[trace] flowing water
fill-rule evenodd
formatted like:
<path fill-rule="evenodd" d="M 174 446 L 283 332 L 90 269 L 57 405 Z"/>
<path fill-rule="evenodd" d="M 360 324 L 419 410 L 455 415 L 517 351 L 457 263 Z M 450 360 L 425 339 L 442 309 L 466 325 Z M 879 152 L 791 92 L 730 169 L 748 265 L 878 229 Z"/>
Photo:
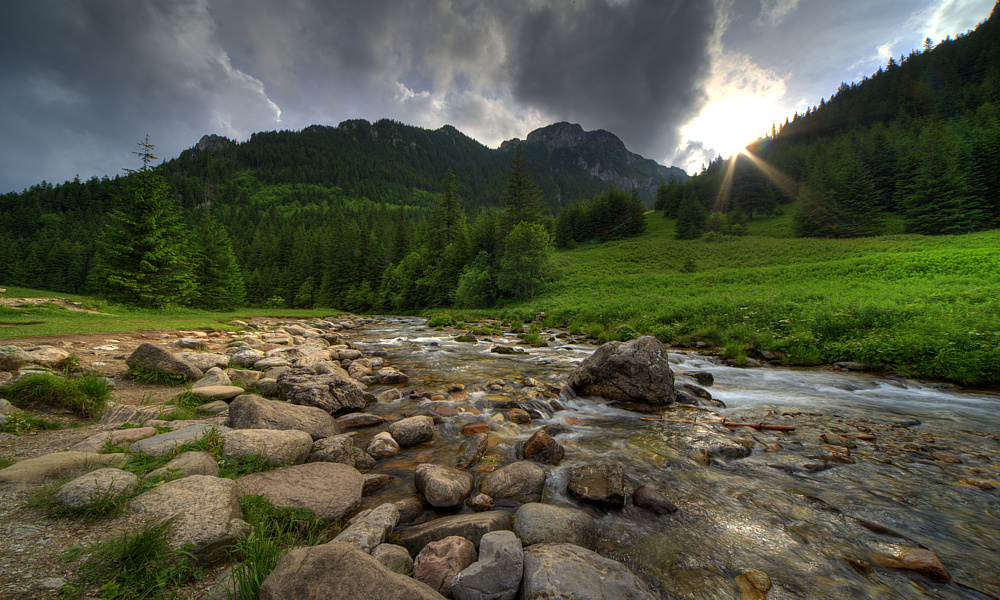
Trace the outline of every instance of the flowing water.
<path fill-rule="evenodd" d="M 944 385 L 823 369 L 733 368 L 693 353 L 671 354 L 675 372 L 708 371 L 715 377 L 709 392 L 729 408 L 708 410 L 686 407 L 666 410 L 664 418 L 766 422 L 796 427 L 792 433 L 640 419 L 645 415 L 610 407 L 598 399 L 559 396 L 563 410 L 549 411 L 537 388 L 522 388 L 525 376 L 559 388 L 576 365 L 595 350 L 595 346 L 551 341 L 548 348 L 525 348 L 528 354 L 500 355 L 488 352 L 494 344 L 515 345 L 517 338 L 498 336 L 476 344 L 455 342 L 455 333 L 429 330 L 422 319 L 388 318 L 364 330 L 357 342 L 367 350 L 384 352 L 385 363 L 404 369 L 412 378 L 404 390 L 421 389 L 444 396 L 433 401 L 405 398 L 372 406 L 372 412 L 403 414 L 425 408 L 447 415 L 431 448 L 408 449 L 380 466 L 383 472 L 400 476 L 371 502 L 381 502 L 412 494 L 412 467 L 419 462 L 449 463 L 461 443 L 464 423 L 490 421 L 492 454 L 504 462 L 516 459 L 517 445 L 541 426 L 558 422 L 568 430 L 555 438 L 566 447 L 566 460 L 550 470 L 544 502 L 575 504 L 564 492 L 572 467 L 590 464 L 621 464 L 632 483 L 660 489 L 680 510 L 662 517 L 630 505 L 621 511 L 593 511 L 602 534 L 598 552 L 626 563 L 668 598 L 741 598 L 734 579 L 746 570 L 763 570 L 773 582 L 766 598 L 1000 598 L 1000 416 L 1000 398 L 996 394 L 968 392 Z M 938 555 L 952 577 L 949 583 L 878 564 L 886 544 L 928 548 Z M 500 419 L 494 402 L 526 398 L 525 390 L 535 392 L 535 421 L 522 427 Z M 467 394 L 447 394 L 452 384 L 465 384 Z M 850 459 L 836 451 L 846 445 Z M 681 374 L 677 382 L 694 382 Z"/>

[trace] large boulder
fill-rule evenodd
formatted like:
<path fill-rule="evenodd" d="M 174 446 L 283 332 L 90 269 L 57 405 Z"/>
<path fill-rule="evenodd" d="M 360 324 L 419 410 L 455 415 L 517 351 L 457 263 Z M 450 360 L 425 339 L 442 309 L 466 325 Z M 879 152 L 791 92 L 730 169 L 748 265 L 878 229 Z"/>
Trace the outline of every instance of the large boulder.
<path fill-rule="evenodd" d="M 575 468 L 571 471 L 570 479 L 567 489 L 569 495 L 580 502 L 591 503 L 602 507 L 620 509 L 624 507 L 628 491 L 623 469 L 620 465 L 589 465 Z"/>
<path fill-rule="evenodd" d="M 197 441 L 214 431 L 224 432 L 229 431 L 228 427 L 202 423 L 188 425 L 166 433 L 160 434 L 137 441 L 130 446 L 130 451 L 134 453 L 142 453 L 155 457 L 160 457 L 171 453 L 175 447 Z"/>
<path fill-rule="evenodd" d="M 307 432 L 296 430 L 240 429 L 227 432 L 222 435 L 223 448 L 221 453 L 226 460 L 244 460 L 257 455 L 270 465 L 276 466 L 305 463 L 312 449 L 313 441 Z"/>
<path fill-rule="evenodd" d="M 399 511 L 393 503 L 385 503 L 375 508 L 361 512 L 352 519 L 347 527 L 336 536 L 333 541 L 353 544 L 367 553 L 371 554 L 378 545 L 383 544 L 398 522 L 399 518 Z"/>
<path fill-rule="evenodd" d="M 206 563 L 224 557 L 226 548 L 248 532 L 249 526 L 242 518 L 236 481 L 204 475 L 193 475 L 163 484 L 139 495 L 131 503 L 132 510 L 149 514 L 160 519 L 174 518 L 171 528 L 173 547 L 180 548 L 192 543 L 195 556 Z"/>
<path fill-rule="evenodd" d="M 43 346 L 28 352 L 34 363 L 51 368 L 60 368 L 65 364 L 65 360 L 70 356 L 69 352 L 63 349 L 50 346 Z"/>
<path fill-rule="evenodd" d="M 500 468 L 486 475 L 480 483 L 480 491 L 485 494 L 495 499 L 505 499 L 523 503 L 540 501 L 544 490 L 547 473 L 545 468 L 531 461 L 519 461 Z"/>
<path fill-rule="evenodd" d="M 422 415 L 405 418 L 395 422 L 389 426 L 388 431 L 393 438 L 402 447 L 412 446 L 432 439 L 434 435 L 434 422 L 432 417 Z"/>
<path fill-rule="evenodd" d="M 349 377 L 343 369 L 336 368 L 331 372 L 320 375 L 307 368 L 295 368 L 281 374 L 277 380 L 279 389 L 292 404 L 317 407 L 331 414 L 335 414 L 360 410 L 365 407 L 362 384 Z"/>
<path fill-rule="evenodd" d="M 103 415 L 95 428 L 99 430 L 105 430 L 116 429 L 124 424 L 140 426 L 151 420 L 157 420 L 171 411 L 174 407 L 166 405 L 150 405 L 144 406 L 118 405 L 108 409 Z"/>
<path fill-rule="evenodd" d="M 318 440 L 313 443 L 312 450 L 306 462 L 334 462 L 354 466 L 356 461 L 356 455 L 355 448 L 353 444 L 353 434 L 340 434 Z"/>
<path fill-rule="evenodd" d="M 134 367 L 161 372 L 171 375 L 180 375 L 189 381 L 195 381 L 201 378 L 203 374 L 201 370 L 176 357 L 166 349 L 147 342 L 144 342 L 138 346 L 126 360 L 126 364 L 130 367 Z"/>
<path fill-rule="evenodd" d="M 84 452 L 67 451 L 54 453 L 20 461 L 6 468 L 0 470 L 0 484 L 52 481 L 70 475 L 86 471 L 94 466 L 100 465 L 119 466 L 125 462 L 127 456 L 123 453 L 103 454 Z"/>
<path fill-rule="evenodd" d="M 511 515 L 503 511 L 489 511 L 480 513 L 460 514 L 442 517 L 423 523 L 407 527 L 399 531 L 399 544 L 406 547 L 413 556 L 420 551 L 426 544 L 454 535 L 466 538 L 477 547 L 483 535 L 491 531 L 511 529 Z"/>
<path fill-rule="evenodd" d="M 482 536 L 479 547 L 478 560 L 456 575 L 451 584 L 451 593 L 456 600 L 512 600 L 519 589 L 523 568 L 523 553 L 521 541 L 512 531 L 493 531 Z"/>
<path fill-rule="evenodd" d="M 10 345 L 0 346 L 0 371 L 15 371 L 19 369 L 23 366 L 33 362 L 32 356 L 19 347 Z"/>
<path fill-rule="evenodd" d="M 440 540 L 428 543 L 414 559 L 414 579 L 423 582 L 446 597 L 451 597 L 451 582 L 456 575 L 476 561 L 478 557 L 475 547 L 469 540 L 458 536 L 450 536 Z"/>
<path fill-rule="evenodd" d="M 277 508 L 305 508 L 311 510 L 319 517 L 333 520 L 360 507 L 364 477 L 354 468 L 340 463 L 314 462 L 245 475 L 238 480 L 240 490 L 243 494 L 264 496 Z"/>
<path fill-rule="evenodd" d="M 53 498 L 65 506 L 72 508 L 82 508 L 100 502 L 108 500 L 112 501 L 127 495 L 135 489 L 138 483 L 138 478 L 135 474 L 115 468 L 101 468 L 76 478 L 61 486 L 54 494 Z"/>
<path fill-rule="evenodd" d="M 469 472 L 441 465 L 425 463 L 417 466 L 415 470 L 415 487 L 425 498 L 428 504 L 435 507 L 444 508 L 459 507 L 472 492 L 474 483 L 474 478 Z"/>
<path fill-rule="evenodd" d="M 426 585 L 407 576 L 391 571 L 374 558 L 351 544 L 331 542 L 322 545 L 292 550 L 281 559 L 271 574 L 267 576 L 260 588 L 259 600 L 317 600 L 340 599 L 390 600 L 443 600 L 443 596 Z"/>
<path fill-rule="evenodd" d="M 667 348 L 658 340 L 650 335 L 626 342 L 613 341 L 602 345 L 570 375 L 567 385 L 578 395 L 602 397 L 611 401 L 632 402 L 661 405 L 673 403 L 674 393 L 674 375 L 669 365 Z"/>
<path fill-rule="evenodd" d="M 636 600 L 653 600 L 657 597 L 650 588 L 621 563 L 605 558 L 590 550 L 572 544 L 559 543 L 555 544 L 538 544 L 524 549 L 523 576 L 520 597 L 525 600 L 537 600 L 557 598 Z"/>
<path fill-rule="evenodd" d="M 540 543 L 569 543 L 591 549 L 595 548 L 598 535 L 596 523 L 591 515 L 576 508 L 537 503 L 527 503 L 518 508 L 513 519 L 513 530 L 525 547 Z"/>
<path fill-rule="evenodd" d="M 229 425 L 234 429 L 300 430 L 309 434 L 314 441 L 340 433 L 340 428 L 328 412 L 312 406 L 301 406 L 285 402 L 268 400 L 259 396 L 245 394 L 237 397 L 229 406 Z"/>
<path fill-rule="evenodd" d="M 201 352 L 187 354 L 182 358 L 186 362 L 205 372 L 213 368 L 224 368 L 228 366 L 230 359 L 229 355 L 214 353 Z"/>

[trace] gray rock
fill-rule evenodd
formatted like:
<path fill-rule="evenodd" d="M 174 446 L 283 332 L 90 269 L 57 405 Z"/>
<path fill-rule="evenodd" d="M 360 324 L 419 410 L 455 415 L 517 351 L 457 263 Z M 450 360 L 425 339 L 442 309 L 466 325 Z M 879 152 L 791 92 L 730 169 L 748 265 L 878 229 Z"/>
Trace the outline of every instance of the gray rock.
<path fill-rule="evenodd" d="M 387 366 L 378 370 L 377 375 L 382 383 L 388 385 L 406 385 L 409 381 L 409 377 L 396 368 L 391 366 Z"/>
<path fill-rule="evenodd" d="M 316 600 L 339 599 L 390 600 L 440 600 L 445 598 L 424 584 L 404 575 L 391 571 L 371 556 L 352 545 L 335 542 L 292 550 L 281 559 L 275 569 L 263 582 L 260 589 L 259 600 Z"/>
<path fill-rule="evenodd" d="M 156 435 L 156 430 L 152 427 L 139 427 L 118 430 L 101 432 L 88 437 L 70 447 L 70 451 L 87 452 L 99 452 L 104 449 L 106 445 L 114 446 L 118 446 L 124 443 L 132 443 L 136 441 Z"/>
<path fill-rule="evenodd" d="M 215 400 L 206 403 L 198 407 L 199 411 L 215 415 L 228 411 L 229 405 L 226 401 L 220 400 Z"/>
<path fill-rule="evenodd" d="M 192 385 L 192 389 L 217 386 L 232 386 L 232 382 L 229 376 L 220 368 L 215 365 L 205 370 L 204 376 Z"/>
<path fill-rule="evenodd" d="M 359 428 L 381 425 L 386 422 L 385 418 L 380 416 L 361 412 L 357 412 L 344 415 L 336 419 L 337 423 L 342 429 Z"/>
<path fill-rule="evenodd" d="M 281 374 L 278 379 L 278 387 L 290 403 L 317 407 L 331 414 L 360 410 L 365 407 L 362 384 L 352 379 L 342 370 L 321 375 L 311 374 L 310 369 L 296 368 Z"/>
<path fill-rule="evenodd" d="M 207 402 L 219 400 L 226 401 L 234 398 L 245 393 L 243 388 L 235 386 L 204 386 L 200 387 L 192 388 L 191 393 L 195 394 Z"/>
<path fill-rule="evenodd" d="M 373 437 L 366 448 L 366 452 L 373 458 L 377 460 L 392 457 L 400 451 L 400 446 L 388 432 L 380 432 Z"/>
<path fill-rule="evenodd" d="M 399 519 L 399 511 L 392 503 L 385 503 L 375 508 L 361 512 L 352 519 L 347 527 L 336 536 L 333 541 L 353 544 L 369 554 L 379 545 L 383 543 L 395 527 Z"/>
<path fill-rule="evenodd" d="M 208 350 L 208 342 L 203 339 L 195 337 L 185 337 L 174 342 L 175 345 L 181 348 L 196 350 Z"/>
<path fill-rule="evenodd" d="M 261 372 L 253 370 L 241 369 L 229 369 L 227 374 L 230 379 L 232 384 L 246 388 L 250 387 L 256 383 L 262 376 Z"/>
<path fill-rule="evenodd" d="M 406 548 L 393 544 L 384 543 L 377 546 L 371 553 L 372 557 L 377 560 L 388 569 L 396 573 L 407 574 L 411 573 L 413 569 L 413 560 Z"/>
<path fill-rule="evenodd" d="M 321 409 L 310 406 L 300 406 L 284 402 L 268 400 L 256 395 L 240 395 L 229 406 L 230 427 L 237 429 L 254 429 L 299 430 L 309 433 L 313 440 L 317 440 L 340 433 L 340 428 L 329 414 Z"/>
<path fill-rule="evenodd" d="M 244 367 L 250 367 L 264 358 L 264 353 L 248 346 L 237 349 L 231 357 L 231 362 L 236 365 Z"/>
<path fill-rule="evenodd" d="M 574 468 L 571 472 L 571 476 L 567 490 L 570 496 L 581 502 L 592 503 L 603 507 L 620 509 L 624 507 L 627 495 L 627 490 L 622 465 L 590 465 Z"/>
<path fill-rule="evenodd" d="M 127 456 L 123 453 L 101 454 L 85 452 L 66 451 L 54 453 L 20 461 L 4 469 L 0 469 L 0 485 L 14 483 L 38 482 L 56 480 L 68 475 L 72 475 L 86 471 L 96 465 L 119 466 L 125 462 Z"/>
<path fill-rule="evenodd" d="M 263 377 L 256 382 L 257 390 L 263 395 L 267 397 L 277 397 L 280 393 L 280 388 L 275 378 Z"/>
<path fill-rule="evenodd" d="M 443 517 L 399 530 L 399 543 L 408 549 L 413 556 L 428 543 L 454 535 L 466 538 L 478 547 L 481 537 L 490 531 L 507 530 L 511 529 L 511 514 L 501 511 L 489 511 L 480 513 L 460 514 Z"/>
<path fill-rule="evenodd" d="M 225 554 L 225 548 L 247 533 L 250 527 L 242 518 L 236 481 L 203 475 L 192 475 L 187 477 L 166 483 L 137 496 L 130 504 L 132 510 L 149 514 L 161 519 L 174 518 L 171 529 L 173 547 L 181 548 L 190 543 L 194 548 L 193 552 L 200 561 L 209 562 L 222 558 Z"/>
<path fill-rule="evenodd" d="M 450 536 L 440 540 L 428 543 L 414 559 L 414 579 L 423 582 L 446 597 L 451 597 L 451 583 L 455 576 L 477 560 L 478 556 L 475 548 L 469 540 L 458 536 Z"/>
<path fill-rule="evenodd" d="M 6 399 L 0 398 L 0 415 L 8 415 L 13 414 L 21 410 L 14 406 L 8 401 Z"/>
<path fill-rule="evenodd" d="M 525 547 L 540 543 L 568 543 L 595 550 L 598 535 L 596 523 L 591 515 L 576 508 L 537 503 L 526 503 L 517 510 L 513 518 L 513 530 Z"/>
<path fill-rule="evenodd" d="M 10 345 L 0 346 L 0 370 L 7 371 L 15 371 L 19 369 L 23 366 L 32 363 L 33 359 L 29 354 L 19 347 Z"/>
<path fill-rule="evenodd" d="M 138 478 L 135 474 L 115 468 L 102 468 L 93 471 L 69 481 L 58 489 L 53 496 L 55 500 L 70 508 L 81 508 L 92 505 L 98 502 L 117 499 L 132 493 L 138 484 Z"/>
<path fill-rule="evenodd" d="M 540 501 L 544 490 L 547 473 L 545 468 L 531 461 L 519 461 L 500 468 L 486 475 L 480 483 L 480 491 L 485 494 L 495 499 L 505 499 L 523 503 Z"/>
<path fill-rule="evenodd" d="M 219 472 L 219 466 L 215 459 L 208 452 L 190 451 L 182 453 L 163 466 L 149 473 L 147 477 L 159 476 L 168 481 L 194 475 L 200 475 L 217 476 Z"/>
<path fill-rule="evenodd" d="M 627 342 L 614 341 L 602 345 L 571 374 L 567 385 L 579 395 L 601 397 L 611 401 L 634 402 L 660 405 L 673 403 L 674 377 L 669 363 L 667 348 L 653 336 L 644 336 Z"/>
<path fill-rule="evenodd" d="M 137 406 L 119 405 L 110 408 L 103 414 L 96 428 L 100 430 L 115 429 L 125 424 L 141 426 L 150 420 L 157 420 L 171 411 L 174 407 L 163 405 Z"/>
<path fill-rule="evenodd" d="M 130 367 L 137 367 L 173 375 L 182 375 L 187 381 L 195 381 L 201 378 L 203 374 L 201 370 L 176 357 L 165 349 L 147 342 L 144 342 L 138 346 L 126 360 L 126 364 Z"/>
<path fill-rule="evenodd" d="M 387 485 L 392 481 L 392 476 L 385 474 L 365 474 L 364 477 L 363 490 L 362 492 L 363 496 L 369 496 Z"/>
<path fill-rule="evenodd" d="M 269 464 L 275 466 L 304 463 L 310 454 L 314 442 L 307 432 L 295 430 L 241 429 L 226 432 L 222 435 L 223 447 L 222 453 L 224 458 L 231 460 L 243 460 L 256 455 Z"/>
<path fill-rule="evenodd" d="M 488 442 L 489 436 L 485 433 L 476 433 L 465 440 L 459 450 L 458 454 L 453 460 L 454 466 L 459 469 L 466 469 L 477 463 L 485 454 L 488 448 Z"/>
<path fill-rule="evenodd" d="M 389 426 L 388 431 L 393 438 L 402 447 L 409 447 L 432 439 L 434 435 L 434 422 L 432 417 L 426 416 L 415 416 L 396 421 Z"/>
<path fill-rule="evenodd" d="M 227 367 L 230 361 L 230 356 L 223 354 L 198 352 L 200 353 L 189 353 L 182 358 L 188 363 L 203 371 L 207 371 L 213 368 L 223 368 Z"/>
<path fill-rule="evenodd" d="M 372 470 L 377 466 L 377 462 L 373 457 L 363 450 L 356 449 L 355 454 L 355 468 L 360 472 L 365 473 Z"/>
<path fill-rule="evenodd" d="M 332 462 L 344 464 L 351 466 L 355 466 L 355 449 L 353 445 L 353 434 L 341 434 L 328 437 L 313 442 L 312 451 L 306 462 Z"/>
<path fill-rule="evenodd" d="M 253 363 L 253 368 L 258 370 L 265 371 L 272 368 L 279 367 L 291 367 L 291 362 L 290 362 L 284 358 L 277 356 L 263 358 Z"/>
<path fill-rule="evenodd" d="M 338 463 L 316 462 L 279 468 L 274 470 L 246 475 L 238 480 L 241 493 L 265 496 L 275 507 L 306 508 L 325 519 L 335 519 L 360 507 L 363 484 L 363 476 L 355 468 Z"/>
<path fill-rule="evenodd" d="M 429 505 L 442 508 L 459 507 L 473 491 L 474 479 L 470 473 L 442 465 L 425 463 L 417 466 L 415 470 L 415 487 L 425 498 Z"/>
<path fill-rule="evenodd" d="M 52 368 L 60 368 L 65 364 L 64 361 L 69 357 L 70 353 L 63 349 L 50 346 L 43 346 L 28 352 L 31 357 L 32 361 L 36 364 Z"/>
<path fill-rule="evenodd" d="M 523 568 L 523 553 L 521 541 L 512 531 L 495 531 L 483 535 L 479 545 L 478 561 L 463 570 L 452 580 L 451 593 L 456 600 L 513 600 L 520 586 Z"/>
<path fill-rule="evenodd" d="M 140 440 L 130 445 L 130 451 L 134 453 L 143 453 L 155 457 L 159 457 L 169 454 L 175 447 L 196 441 L 213 431 L 218 431 L 222 433 L 229 431 L 229 428 L 211 424 L 198 424 L 186 426 L 176 430 Z"/>
<path fill-rule="evenodd" d="M 615 561 L 605 558 L 590 550 L 570 544 L 537 544 L 524 549 L 523 571 L 521 598 L 525 600 L 538 600 L 554 598 L 634 600 L 653 600 L 657 598 L 650 588 L 623 565 Z"/>

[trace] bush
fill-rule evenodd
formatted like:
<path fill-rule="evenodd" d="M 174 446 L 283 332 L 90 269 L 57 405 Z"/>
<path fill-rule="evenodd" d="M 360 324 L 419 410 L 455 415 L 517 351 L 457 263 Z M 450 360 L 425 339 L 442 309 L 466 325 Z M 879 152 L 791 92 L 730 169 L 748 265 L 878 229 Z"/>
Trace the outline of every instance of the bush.
<path fill-rule="evenodd" d="M 38 405 L 43 405 L 67 409 L 85 418 L 99 417 L 105 410 L 111 391 L 111 386 L 102 376 L 92 374 L 79 377 L 67 378 L 45 373 L 41 373 L 23 377 L 1 388 L 0 392 L 16 406 L 23 409 Z"/>
<path fill-rule="evenodd" d="M 427 326 L 431 328 L 452 326 L 455 322 L 454 318 L 450 314 L 444 313 L 436 313 L 431 315 L 428 321 Z"/>

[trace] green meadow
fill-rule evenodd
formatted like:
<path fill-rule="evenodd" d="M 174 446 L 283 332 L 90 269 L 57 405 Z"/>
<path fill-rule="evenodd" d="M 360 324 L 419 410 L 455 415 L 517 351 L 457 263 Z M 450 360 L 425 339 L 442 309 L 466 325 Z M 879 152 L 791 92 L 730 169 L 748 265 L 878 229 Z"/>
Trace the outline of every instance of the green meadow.
<path fill-rule="evenodd" d="M 802 366 L 853 360 L 902 375 L 981 385 L 1000 381 L 1000 230 L 957 236 L 894 235 L 852 239 L 816 239 L 783 237 L 792 229 L 790 214 L 751 224 L 749 236 L 682 241 L 673 239 L 673 222 L 656 213 L 647 213 L 647 232 L 639 238 L 580 247 L 554 254 L 557 276 L 542 295 L 524 304 L 506 307 L 503 316 L 525 320 L 540 312 L 548 312 L 548 325 L 559 325 L 603 339 L 626 339 L 648 333 L 674 345 L 691 346 L 700 341 L 721 348 L 723 355 L 742 361 L 766 351 L 777 352 L 785 363 Z"/>

